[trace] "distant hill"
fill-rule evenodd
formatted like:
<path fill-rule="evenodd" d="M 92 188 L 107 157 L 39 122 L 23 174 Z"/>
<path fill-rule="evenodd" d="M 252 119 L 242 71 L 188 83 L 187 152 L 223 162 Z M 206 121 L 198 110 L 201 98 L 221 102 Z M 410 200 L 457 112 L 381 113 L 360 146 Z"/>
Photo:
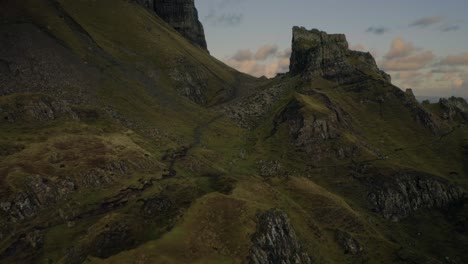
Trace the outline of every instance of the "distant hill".
<path fill-rule="evenodd" d="M 428 100 L 432 103 L 437 103 L 441 97 L 429 96 L 416 96 L 417 101 L 420 102 L 427 100 Z"/>
<path fill-rule="evenodd" d="M 435 103 L 439 102 L 440 98 L 447 98 L 452 96 L 445 97 L 429 96 L 416 96 L 417 101 L 420 102 L 424 101 L 425 100 L 429 100 L 431 103 Z M 468 98 L 463 98 L 466 100 L 468 100 Z"/>

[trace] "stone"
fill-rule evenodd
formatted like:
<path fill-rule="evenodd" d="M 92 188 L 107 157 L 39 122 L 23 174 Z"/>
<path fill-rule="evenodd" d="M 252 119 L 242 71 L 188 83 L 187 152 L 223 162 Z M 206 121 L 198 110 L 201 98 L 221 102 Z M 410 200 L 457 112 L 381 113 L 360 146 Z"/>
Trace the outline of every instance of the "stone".
<path fill-rule="evenodd" d="M 303 108 L 307 107 L 303 103 L 296 99 L 291 100 L 286 107 L 273 119 L 274 125 L 270 135 L 274 135 L 282 124 L 286 124 L 289 132 L 291 142 L 297 150 L 307 153 L 312 161 L 317 162 L 327 158 L 337 158 L 342 159 L 356 156 L 359 152 L 359 147 L 355 144 L 333 144 L 340 139 L 343 132 L 352 130 L 350 123 L 350 118 L 348 113 L 326 95 L 315 91 L 308 91 L 307 94 L 322 102 L 327 109 L 326 113 L 321 113 L 311 110 L 311 113 L 305 114 Z"/>
<path fill-rule="evenodd" d="M 172 207 L 172 202 L 166 197 L 162 196 L 160 197 L 155 197 L 144 201 L 144 203 L 141 209 L 141 212 L 145 217 L 150 218 L 160 218 L 166 214 Z"/>
<path fill-rule="evenodd" d="M 194 0 L 135 0 L 140 4 L 155 12 L 158 16 L 171 26 L 183 36 L 194 44 L 206 50 L 207 50 L 207 46 L 203 26 L 198 18 L 198 12 L 195 6 Z"/>
<path fill-rule="evenodd" d="M 347 254 L 356 255 L 362 252 L 364 250 L 363 249 L 357 240 L 353 238 L 350 234 L 344 231 L 338 230 L 336 230 L 335 234 L 335 238 L 339 245 L 344 249 L 346 255 Z"/>
<path fill-rule="evenodd" d="M 305 79 L 310 80 L 319 77 L 336 81 L 339 83 L 353 83 L 371 77 L 390 81 L 390 76 L 379 69 L 376 64 L 375 59 L 368 53 L 349 50 L 348 43 L 344 34 L 330 34 L 316 29 L 308 30 L 303 27 L 294 26 L 293 29 L 292 50 L 290 62 L 290 72 L 294 75 L 302 75 Z"/>
<path fill-rule="evenodd" d="M 396 222 L 408 216 L 421 209 L 442 208 L 462 201 L 464 197 L 463 189 L 450 183 L 446 180 L 435 176 L 419 172 L 411 171 L 401 171 L 389 176 L 375 176 L 367 179 L 367 184 L 369 189 L 368 200 L 371 205 L 372 210 L 380 214 L 385 218 Z"/>
<path fill-rule="evenodd" d="M 440 107 L 443 111 L 443 115 L 442 113 L 443 118 L 447 120 L 452 121 L 458 118 L 464 121 L 468 121 L 468 105 L 465 99 L 464 99 L 460 97 L 455 97 L 451 97 L 447 99 L 445 98 L 441 98 L 438 103 Z"/>
<path fill-rule="evenodd" d="M 259 216 L 256 233 L 253 235 L 252 242 L 253 244 L 250 250 L 249 264 L 274 264 L 278 263 L 285 264 L 309 264 L 313 262 L 308 255 L 302 248 L 290 223 L 288 216 L 280 210 L 276 209 L 272 209 Z"/>

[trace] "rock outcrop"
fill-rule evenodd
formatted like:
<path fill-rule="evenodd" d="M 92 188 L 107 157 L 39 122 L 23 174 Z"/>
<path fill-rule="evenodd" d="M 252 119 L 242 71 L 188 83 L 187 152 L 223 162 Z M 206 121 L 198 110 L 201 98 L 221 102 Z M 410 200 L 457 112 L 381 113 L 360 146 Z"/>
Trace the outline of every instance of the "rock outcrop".
<path fill-rule="evenodd" d="M 4 218 L 0 216 L 0 222 L 5 221 L 15 223 L 36 216 L 39 211 L 45 208 L 47 208 L 55 204 L 76 190 L 76 186 L 71 180 L 65 179 L 55 182 L 53 182 L 38 175 L 33 176 L 29 176 L 23 191 L 16 193 L 9 197 L 2 198 L 0 205 Z"/>
<path fill-rule="evenodd" d="M 308 264 L 312 263 L 311 259 L 303 249 L 298 241 L 295 233 L 291 226 L 289 219 L 285 213 L 277 209 L 271 209 L 260 216 L 257 226 L 257 230 L 253 237 L 253 245 L 250 251 L 250 264 L 273 264 L 277 263 L 288 264 Z"/>
<path fill-rule="evenodd" d="M 342 83 L 353 83 L 370 77 L 390 81 L 390 76 L 382 71 L 379 70 L 373 57 L 368 53 L 349 50 L 347 41 L 345 35 L 341 34 L 330 34 L 316 29 L 308 30 L 303 27 L 293 27 L 292 52 L 290 62 L 290 72 L 295 75 L 300 74 L 307 79 L 312 79 L 315 77 L 321 77 Z"/>
<path fill-rule="evenodd" d="M 369 189 L 368 199 L 374 211 L 381 214 L 385 218 L 394 221 L 398 221 L 421 209 L 438 208 L 445 207 L 463 200 L 464 194 L 462 189 L 449 183 L 448 181 L 438 177 L 418 172 L 408 171 L 400 172 L 393 175 L 380 177 L 381 176 L 371 177 L 367 182 Z"/>
<path fill-rule="evenodd" d="M 243 99 L 232 104 L 227 104 L 222 106 L 221 111 L 227 116 L 232 119 L 241 126 L 245 128 L 252 128 L 256 126 L 269 111 L 271 111 L 275 103 L 284 95 L 287 90 L 287 85 L 282 84 L 278 84 L 261 91 L 257 91 L 251 95 Z"/>
<path fill-rule="evenodd" d="M 38 121 L 42 122 L 51 121 L 62 117 L 77 120 L 78 116 L 72 109 L 70 105 L 66 101 L 54 99 L 48 96 L 36 95 L 26 95 L 22 96 L 17 96 L 10 99 L 10 101 L 5 104 L 0 104 L 0 109 L 2 113 L 0 117 L 2 122 L 13 123 L 19 121 Z"/>
<path fill-rule="evenodd" d="M 198 12 L 195 6 L 194 0 L 135 0 L 140 4 L 154 11 L 162 19 L 169 24 L 183 36 L 195 44 L 206 50 L 207 50 L 207 46 L 203 26 L 198 18 Z"/>
<path fill-rule="evenodd" d="M 421 105 L 417 100 L 413 93 L 412 89 L 406 89 L 406 92 L 399 89 L 393 89 L 393 93 L 412 113 L 414 121 L 432 132 L 432 134 L 437 135 L 440 131 L 442 127 L 437 117 L 423 107 Z"/>
<path fill-rule="evenodd" d="M 307 153 L 311 161 L 318 162 L 330 158 L 336 158 L 340 159 L 352 157 L 358 154 L 360 148 L 355 144 L 347 144 L 342 136 L 344 131 L 348 131 L 352 130 L 349 119 L 349 115 L 337 104 L 324 94 L 312 91 L 308 91 L 308 96 L 317 100 L 323 106 L 323 110 L 312 109 L 303 102 L 296 99 L 290 101 L 282 111 L 276 115 L 273 121 L 273 130 L 270 132 L 272 136 L 284 124 L 286 125 L 289 133 L 291 142 L 297 150 Z"/>
<path fill-rule="evenodd" d="M 458 118 L 466 122 L 468 122 L 468 105 L 464 98 L 459 98 L 455 97 L 451 97 L 447 99 L 443 98 L 439 100 L 439 105 L 443 111 L 442 117 L 447 120 L 453 121 L 454 120 Z"/>
<path fill-rule="evenodd" d="M 346 255 L 347 254 L 356 255 L 362 252 L 364 250 L 363 249 L 357 240 L 354 238 L 348 233 L 344 231 L 338 230 L 335 233 L 335 238 L 339 245 L 344 249 Z"/>

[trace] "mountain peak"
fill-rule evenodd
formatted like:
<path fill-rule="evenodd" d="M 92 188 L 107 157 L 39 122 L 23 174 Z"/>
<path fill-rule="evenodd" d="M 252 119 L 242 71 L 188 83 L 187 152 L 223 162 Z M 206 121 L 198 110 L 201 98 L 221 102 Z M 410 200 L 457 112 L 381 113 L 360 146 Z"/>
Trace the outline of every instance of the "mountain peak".
<path fill-rule="evenodd" d="M 390 81 L 390 76 L 379 69 L 374 59 L 370 53 L 355 51 L 350 50 L 348 43 L 344 34 L 329 34 L 323 31 L 316 29 L 307 30 L 305 27 L 293 27 L 292 50 L 290 66 L 290 70 L 292 74 L 300 74 L 307 79 L 312 79 L 315 77 L 322 77 L 342 83 L 353 82 L 363 78 L 369 78 L 369 76 L 379 79 Z"/>

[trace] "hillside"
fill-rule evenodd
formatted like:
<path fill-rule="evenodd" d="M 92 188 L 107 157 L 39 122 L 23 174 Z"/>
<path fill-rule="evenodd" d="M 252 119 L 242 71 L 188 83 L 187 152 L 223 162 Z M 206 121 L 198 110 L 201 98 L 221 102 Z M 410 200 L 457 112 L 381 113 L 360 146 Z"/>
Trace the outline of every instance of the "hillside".
<path fill-rule="evenodd" d="M 193 1 L 91 0 L 2 0 L 0 4 L 0 263 L 468 263 L 468 213 L 466 191 L 468 187 L 468 105 L 463 98 L 450 98 L 431 104 L 419 104 L 410 90 L 404 91 L 392 84 L 390 76 L 379 69 L 370 54 L 349 50 L 345 35 L 293 27 L 290 72 L 272 79 L 258 79 L 236 71 L 209 55 Z"/>

